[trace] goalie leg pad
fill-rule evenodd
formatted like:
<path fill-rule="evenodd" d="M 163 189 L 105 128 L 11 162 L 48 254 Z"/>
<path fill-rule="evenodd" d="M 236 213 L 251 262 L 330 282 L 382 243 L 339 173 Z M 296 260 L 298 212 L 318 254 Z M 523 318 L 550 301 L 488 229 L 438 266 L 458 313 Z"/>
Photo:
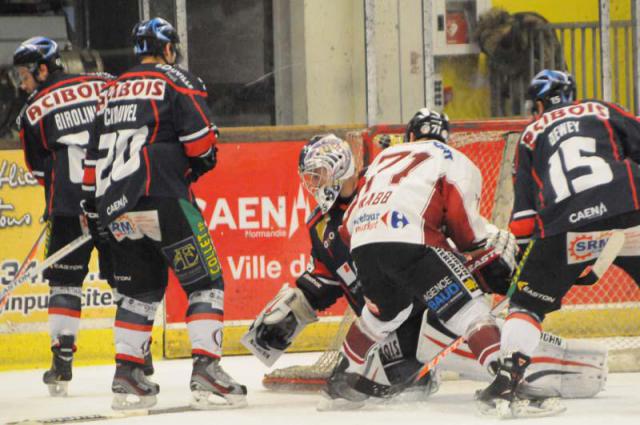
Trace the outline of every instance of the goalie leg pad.
<path fill-rule="evenodd" d="M 241 340 L 242 344 L 267 366 L 272 366 L 306 325 L 318 320 L 316 313 L 306 299 L 302 291 L 297 288 L 292 288 L 285 284 L 270 303 L 269 302 L 250 327 L 248 331 Z"/>
<path fill-rule="evenodd" d="M 538 347 L 534 353 L 531 366 L 527 370 L 525 378 L 520 390 L 524 397 L 544 398 L 549 397 L 576 398 L 585 398 L 594 396 L 604 389 L 608 372 L 607 363 L 608 352 L 606 347 L 596 342 L 566 339 L 547 333 L 543 333 Z"/>

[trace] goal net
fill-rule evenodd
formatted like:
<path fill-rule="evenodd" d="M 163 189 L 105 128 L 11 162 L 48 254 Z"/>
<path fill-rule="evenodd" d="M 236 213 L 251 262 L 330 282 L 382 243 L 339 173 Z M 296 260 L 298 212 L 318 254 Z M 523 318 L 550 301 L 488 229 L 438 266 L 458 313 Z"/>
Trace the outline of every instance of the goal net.
<path fill-rule="evenodd" d="M 640 371 L 640 292 L 634 282 L 622 270 L 612 266 L 597 285 L 589 287 L 574 287 L 564 300 L 562 309 L 547 316 L 543 325 L 544 329 L 567 338 L 596 338 L 606 343 L 609 348 L 609 367 L 611 371 Z M 513 196 L 511 173 L 513 160 L 520 132 L 527 122 L 520 120 L 478 121 L 453 122 L 449 144 L 460 150 L 478 166 L 483 176 L 483 186 L 480 213 L 503 229 L 508 225 Z M 330 345 L 314 364 L 294 366 L 275 370 L 265 375 L 263 383 L 267 388 L 279 390 L 316 390 L 321 388 L 335 366 L 342 342 L 350 325 L 355 318 L 355 314 L 348 309 Z M 348 134 L 347 138 L 357 156 L 367 165 L 381 149 L 381 143 L 394 145 L 403 141 L 404 126 L 390 125 L 373 127 Z"/>

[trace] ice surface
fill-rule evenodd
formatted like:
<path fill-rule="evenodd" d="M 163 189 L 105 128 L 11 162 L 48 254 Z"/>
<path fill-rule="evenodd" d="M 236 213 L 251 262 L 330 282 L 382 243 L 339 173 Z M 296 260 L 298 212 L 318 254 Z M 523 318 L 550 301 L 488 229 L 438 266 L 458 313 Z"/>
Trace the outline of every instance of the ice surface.
<path fill-rule="evenodd" d="M 193 412 L 109 420 L 108 424 L 139 424 L 276 425 L 289 424 L 312 425 L 397 425 L 478 424 L 505 423 L 499 420 L 478 415 L 473 400 L 472 392 L 486 384 L 469 381 L 445 381 L 438 392 L 427 401 L 367 406 L 363 409 L 351 412 L 317 412 L 315 408 L 319 394 L 286 394 L 267 391 L 261 385 L 261 379 L 266 369 L 252 356 L 225 357 L 222 364 L 234 378 L 248 387 L 249 408 L 237 410 Z M 49 397 L 45 385 L 41 383 L 42 370 L 0 373 L 0 422 L 74 415 L 103 413 L 108 411 L 111 400 L 110 385 L 114 366 L 93 366 L 75 368 L 69 397 L 56 399 Z M 594 399 L 566 400 L 568 412 L 556 417 L 518 420 L 531 424 L 583 425 L 592 424 L 602 425 L 606 421 L 612 424 L 640 424 L 640 374 L 610 374 L 606 390 Z M 189 360 L 156 361 L 156 374 L 153 379 L 161 385 L 158 408 L 186 405 L 190 397 L 188 386 L 191 364 Z M 308 364 L 317 358 L 318 353 L 285 355 L 276 366 L 281 367 L 293 364 Z"/>

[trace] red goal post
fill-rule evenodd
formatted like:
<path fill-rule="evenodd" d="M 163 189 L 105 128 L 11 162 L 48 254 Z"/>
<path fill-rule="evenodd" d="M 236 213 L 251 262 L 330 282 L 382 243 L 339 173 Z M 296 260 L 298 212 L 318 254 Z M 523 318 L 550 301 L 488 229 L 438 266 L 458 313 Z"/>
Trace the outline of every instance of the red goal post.
<path fill-rule="evenodd" d="M 597 338 L 607 344 L 610 349 L 609 367 L 613 371 L 640 371 L 640 292 L 632 280 L 621 270 L 612 266 L 599 283 L 591 287 L 575 287 L 567 296 L 560 311 L 549 315 L 543 325 L 544 329 L 569 338 Z M 452 121 L 449 144 L 467 155 L 480 169 L 483 179 L 483 186 L 480 213 L 501 228 L 507 228 L 513 199 L 512 166 L 519 135 L 528 122 L 523 120 L 488 120 L 484 121 Z M 277 369 L 266 375 L 263 382 L 267 388 L 284 390 L 293 389 L 314 390 L 321 387 L 333 368 L 345 333 L 354 317 L 353 312 L 347 311 L 332 343 L 314 364 Z M 349 132 L 346 138 L 358 159 L 368 164 L 381 149 L 380 142 L 385 137 L 390 144 L 402 143 L 404 139 L 404 125 L 379 125 L 359 131 Z"/>

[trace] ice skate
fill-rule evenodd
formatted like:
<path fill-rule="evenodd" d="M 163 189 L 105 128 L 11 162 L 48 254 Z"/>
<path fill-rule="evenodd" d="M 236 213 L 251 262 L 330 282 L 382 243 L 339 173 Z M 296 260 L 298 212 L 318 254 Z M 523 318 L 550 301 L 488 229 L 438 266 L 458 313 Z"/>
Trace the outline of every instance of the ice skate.
<path fill-rule="evenodd" d="M 145 375 L 144 370 L 144 366 L 136 363 L 119 360 L 116 363 L 116 370 L 112 385 L 112 390 L 114 394 L 112 405 L 113 410 L 124 410 L 145 409 L 154 406 L 157 402 L 156 396 L 159 392 L 159 385 L 148 380 Z"/>
<path fill-rule="evenodd" d="M 530 357 L 518 352 L 503 358 L 492 365 L 496 375 L 494 380 L 486 389 L 477 391 L 476 396 L 478 408 L 482 414 L 496 416 L 502 418 L 539 417 L 556 415 L 566 410 L 557 398 L 542 398 L 538 399 L 524 398 L 518 388 L 524 376 L 524 371 L 531 361 Z"/>
<path fill-rule="evenodd" d="M 246 396 L 247 392 L 246 387 L 235 382 L 222 368 L 219 364 L 220 360 L 204 356 L 195 355 L 193 359 L 193 369 L 190 384 L 193 397 L 191 404 L 193 408 L 201 410 L 211 410 L 225 408 L 237 408 L 246 406 Z"/>
<path fill-rule="evenodd" d="M 144 375 L 148 377 L 153 375 L 155 370 L 154 369 L 153 361 L 151 351 L 151 346 L 152 340 L 150 337 L 149 340 L 143 347 L 144 364 L 143 369 Z"/>
<path fill-rule="evenodd" d="M 68 395 L 68 384 L 72 377 L 72 364 L 74 348 L 74 336 L 70 335 L 60 335 L 55 343 L 51 348 L 53 355 L 51 368 L 43 374 L 43 382 L 47 384 L 50 395 L 54 397 L 63 397 Z"/>
<path fill-rule="evenodd" d="M 391 399 L 397 402 L 417 402 L 426 401 L 430 396 L 438 391 L 440 386 L 441 378 L 439 371 L 436 369 L 431 371 L 417 382 L 398 394 Z"/>
<path fill-rule="evenodd" d="M 327 411 L 354 410 L 363 407 L 369 396 L 356 390 L 353 384 L 357 379 L 357 375 L 345 372 L 349 364 L 347 359 L 340 353 L 341 357 L 331 376 L 327 379 L 327 387 L 321 391 L 322 398 L 317 407 L 317 411 Z"/>

